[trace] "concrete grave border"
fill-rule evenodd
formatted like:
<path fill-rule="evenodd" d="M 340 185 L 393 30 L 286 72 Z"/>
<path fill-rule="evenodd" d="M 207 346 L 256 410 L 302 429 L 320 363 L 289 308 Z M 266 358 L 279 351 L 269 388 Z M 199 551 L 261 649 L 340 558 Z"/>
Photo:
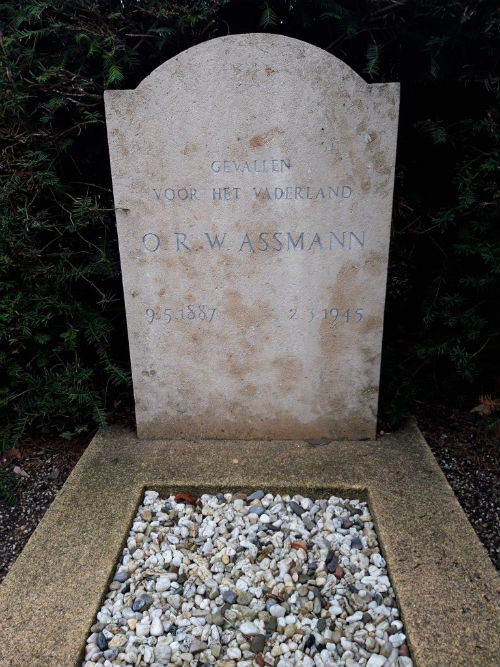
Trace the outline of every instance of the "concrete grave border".
<path fill-rule="evenodd" d="M 317 446 L 302 442 L 138 440 L 133 432 L 114 428 L 101 432 L 94 438 L 0 587 L 0 665 L 12 667 L 66 667 L 79 665 L 89 629 L 100 606 L 144 489 L 214 491 L 263 489 L 275 492 L 301 492 L 319 496 L 325 493 L 367 498 L 400 607 L 412 656 L 417 667 L 497 667 L 500 663 L 500 580 L 418 428 L 411 422 L 405 429 L 376 441 L 338 442 Z"/>

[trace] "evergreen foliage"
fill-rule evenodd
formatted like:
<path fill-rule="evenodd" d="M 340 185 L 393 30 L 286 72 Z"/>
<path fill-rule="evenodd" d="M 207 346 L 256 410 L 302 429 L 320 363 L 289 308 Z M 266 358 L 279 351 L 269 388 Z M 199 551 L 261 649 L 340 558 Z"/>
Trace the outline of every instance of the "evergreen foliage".
<path fill-rule="evenodd" d="M 0 48 L 1 131 L 3 168 L 0 189 L 0 412 L 5 429 L 2 447 L 13 446 L 28 427 L 50 427 L 66 437 L 105 422 L 107 409 L 122 385 L 130 392 L 130 376 L 105 128 L 103 109 L 103 89 L 124 84 L 134 86 L 160 62 L 200 38 L 218 7 L 217 3 L 101 2 L 37 0 L 1 4 L 0 15 L 4 18 Z"/>
<path fill-rule="evenodd" d="M 264 3 L 242 0 L 14 0 L 1 3 L 0 64 L 0 132 L 2 148 L 0 199 L 0 411 L 4 429 L 4 447 L 13 446 L 26 429 L 44 427 L 66 436 L 105 423 L 106 412 L 121 393 L 131 394 L 125 319 L 120 280 L 102 95 L 107 87 L 133 88 L 160 63 L 194 44 L 228 33 L 274 31 L 316 44 L 344 60 L 369 82 L 402 81 L 402 101 L 383 365 L 382 412 L 393 420 L 406 412 L 413 398 L 447 397 L 451 402 L 471 402 L 473 396 L 500 392 L 497 362 L 500 345 L 499 285 L 500 237 L 498 220 L 500 151 L 498 51 L 500 12 L 493 0 L 465 4 L 459 0 L 356 0 L 269 0 Z"/>

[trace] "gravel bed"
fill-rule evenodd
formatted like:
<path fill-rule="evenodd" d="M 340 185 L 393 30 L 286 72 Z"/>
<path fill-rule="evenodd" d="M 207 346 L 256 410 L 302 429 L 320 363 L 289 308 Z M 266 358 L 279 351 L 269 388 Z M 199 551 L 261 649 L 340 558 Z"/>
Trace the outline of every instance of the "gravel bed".
<path fill-rule="evenodd" d="M 156 491 L 147 491 L 137 514 L 114 577 L 86 644 L 83 667 L 141 666 L 226 667 L 299 667 L 412 667 L 404 630 L 370 515 L 366 503 L 335 497 L 321 499 L 264 493 L 203 495 L 198 499 L 184 493 L 161 499 Z"/>

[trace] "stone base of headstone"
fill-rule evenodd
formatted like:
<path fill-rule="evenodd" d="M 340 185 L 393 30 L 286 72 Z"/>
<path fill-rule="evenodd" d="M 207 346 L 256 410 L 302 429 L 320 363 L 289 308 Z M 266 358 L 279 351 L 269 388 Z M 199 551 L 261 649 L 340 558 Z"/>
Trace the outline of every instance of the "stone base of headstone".
<path fill-rule="evenodd" d="M 419 667 L 498 667 L 500 647 L 500 581 L 488 557 L 416 425 L 410 422 L 405 429 L 374 441 L 342 442 L 317 445 L 303 442 L 138 440 L 134 433 L 114 428 L 97 434 L 0 587 L 0 666 L 56 667 L 81 664 L 85 641 L 108 586 L 145 487 L 167 492 L 182 490 L 194 493 L 262 489 L 277 492 L 297 492 L 318 497 L 334 494 L 350 497 L 360 497 L 368 501 L 401 611 L 414 663 Z"/>

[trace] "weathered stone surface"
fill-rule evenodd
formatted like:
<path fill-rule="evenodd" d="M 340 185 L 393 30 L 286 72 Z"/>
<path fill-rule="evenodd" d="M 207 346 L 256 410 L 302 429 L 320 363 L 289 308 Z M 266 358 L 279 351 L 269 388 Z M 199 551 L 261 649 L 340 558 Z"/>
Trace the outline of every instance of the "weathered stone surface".
<path fill-rule="evenodd" d="M 380 360 L 399 97 L 398 83 L 368 85 L 343 62 L 314 46 L 278 35 L 249 34 L 224 37 L 196 46 L 161 65 L 134 90 L 106 91 L 106 111 L 136 404 L 139 437 L 312 438 L 362 439 L 375 437 Z"/>

